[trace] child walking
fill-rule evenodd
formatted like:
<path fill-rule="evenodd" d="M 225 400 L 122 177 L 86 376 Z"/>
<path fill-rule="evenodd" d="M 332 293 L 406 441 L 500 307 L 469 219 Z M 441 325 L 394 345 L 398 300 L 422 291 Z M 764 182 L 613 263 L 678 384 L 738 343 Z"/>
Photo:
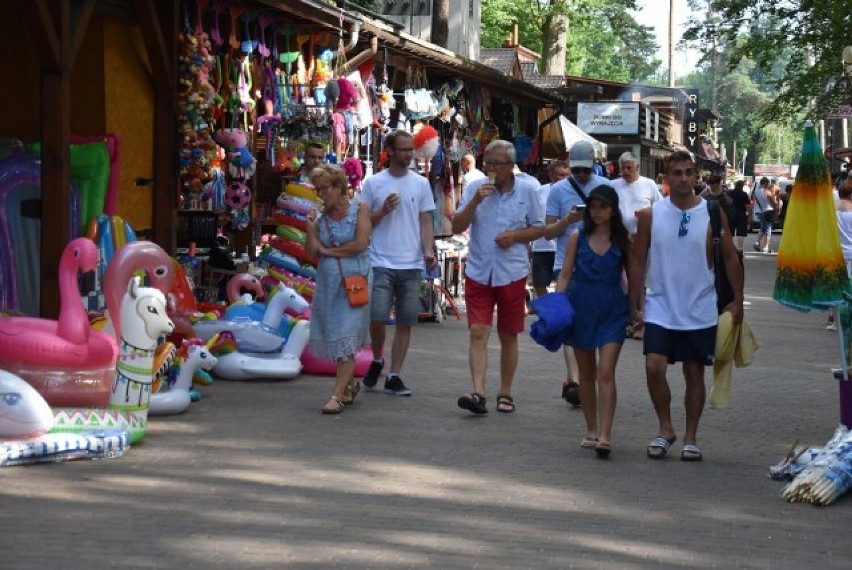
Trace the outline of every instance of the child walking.
<path fill-rule="evenodd" d="M 578 364 L 580 381 L 580 399 L 587 429 L 580 447 L 595 450 L 599 457 L 608 457 L 611 451 L 612 429 L 616 402 L 615 369 L 625 337 L 625 332 L 629 317 L 628 299 L 622 284 L 624 271 L 629 267 L 630 237 L 622 221 L 616 192 L 611 186 L 601 185 L 590 191 L 581 229 L 569 236 L 562 268 L 557 280 L 556 292 L 566 292 L 575 313 L 574 324 L 565 342 L 573 347 Z"/>

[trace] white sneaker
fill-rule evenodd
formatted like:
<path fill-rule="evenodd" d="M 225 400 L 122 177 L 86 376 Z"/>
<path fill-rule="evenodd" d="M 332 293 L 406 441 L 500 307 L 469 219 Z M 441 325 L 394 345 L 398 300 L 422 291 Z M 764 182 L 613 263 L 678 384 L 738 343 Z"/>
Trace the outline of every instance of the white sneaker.
<path fill-rule="evenodd" d="M 826 329 L 829 330 L 836 331 L 837 329 L 837 327 L 835 323 L 833 322 L 831 322 L 826 325 Z"/>

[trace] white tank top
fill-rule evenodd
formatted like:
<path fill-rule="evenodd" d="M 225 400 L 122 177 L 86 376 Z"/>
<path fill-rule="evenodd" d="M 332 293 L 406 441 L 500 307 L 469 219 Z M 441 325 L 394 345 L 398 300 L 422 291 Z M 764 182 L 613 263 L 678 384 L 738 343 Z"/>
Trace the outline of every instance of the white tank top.
<path fill-rule="evenodd" d="M 645 307 L 645 321 L 673 330 L 689 330 L 704 329 L 717 324 L 715 281 L 713 267 L 708 267 L 707 256 L 709 214 L 706 201 L 702 198 L 698 205 L 686 211 L 690 219 L 685 225 L 688 229 L 686 235 L 678 237 L 684 211 L 675 206 L 668 198 L 653 205 L 647 293 Z"/>

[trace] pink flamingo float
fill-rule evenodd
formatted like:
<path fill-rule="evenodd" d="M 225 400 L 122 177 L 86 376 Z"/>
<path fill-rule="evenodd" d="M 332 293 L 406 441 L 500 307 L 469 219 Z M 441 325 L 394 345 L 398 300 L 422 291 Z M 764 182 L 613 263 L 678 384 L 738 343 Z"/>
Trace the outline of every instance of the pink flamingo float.
<path fill-rule="evenodd" d="M 77 238 L 69 243 L 62 255 L 59 268 L 60 312 L 58 321 L 25 317 L 0 318 L 0 367 L 26 380 L 53 406 L 104 406 L 108 404 L 118 352 L 116 341 L 111 336 L 90 329 L 77 284 L 77 270 L 94 271 L 98 261 L 98 250 L 92 241 L 86 238 Z"/>

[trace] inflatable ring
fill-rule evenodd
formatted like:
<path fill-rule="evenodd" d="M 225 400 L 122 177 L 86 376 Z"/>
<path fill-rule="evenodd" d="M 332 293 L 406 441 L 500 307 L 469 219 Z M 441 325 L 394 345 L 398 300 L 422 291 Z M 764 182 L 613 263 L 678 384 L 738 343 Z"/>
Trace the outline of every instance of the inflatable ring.
<path fill-rule="evenodd" d="M 279 225 L 276 229 L 276 234 L 281 237 L 289 239 L 300 244 L 306 244 L 306 233 L 300 229 L 287 225 Z"/>
<path fill-rule="evenodd" d="M 291 183 L 286 185 L 285 190 L 285 194 L 289 196 L 303 198 L 311 201 L 317 204 L 321 204 L 322 202 L 319 198 L 315 189 L 305 185 Z"/>
<path fill-rule="evenodd" d="M 307 231 L 307 220 L 305 216 L 291 211 L 286 210 L 282 211 L 274 212 L 271 217 L 277 222 L 282 225 L 288 225 L 299 229 L 303 231 Z"/>
<path fill-rule="evenodd" d="M 308 257 L 306 252 L 305 245 L 296 242 L 290 239 L 281 237 L 271 239 L 270 244 L 272 247 L 292 256 L 298 260 L 309 263 L 314 266 L 318 265 L 319 259 L 316 257 Z"/>

